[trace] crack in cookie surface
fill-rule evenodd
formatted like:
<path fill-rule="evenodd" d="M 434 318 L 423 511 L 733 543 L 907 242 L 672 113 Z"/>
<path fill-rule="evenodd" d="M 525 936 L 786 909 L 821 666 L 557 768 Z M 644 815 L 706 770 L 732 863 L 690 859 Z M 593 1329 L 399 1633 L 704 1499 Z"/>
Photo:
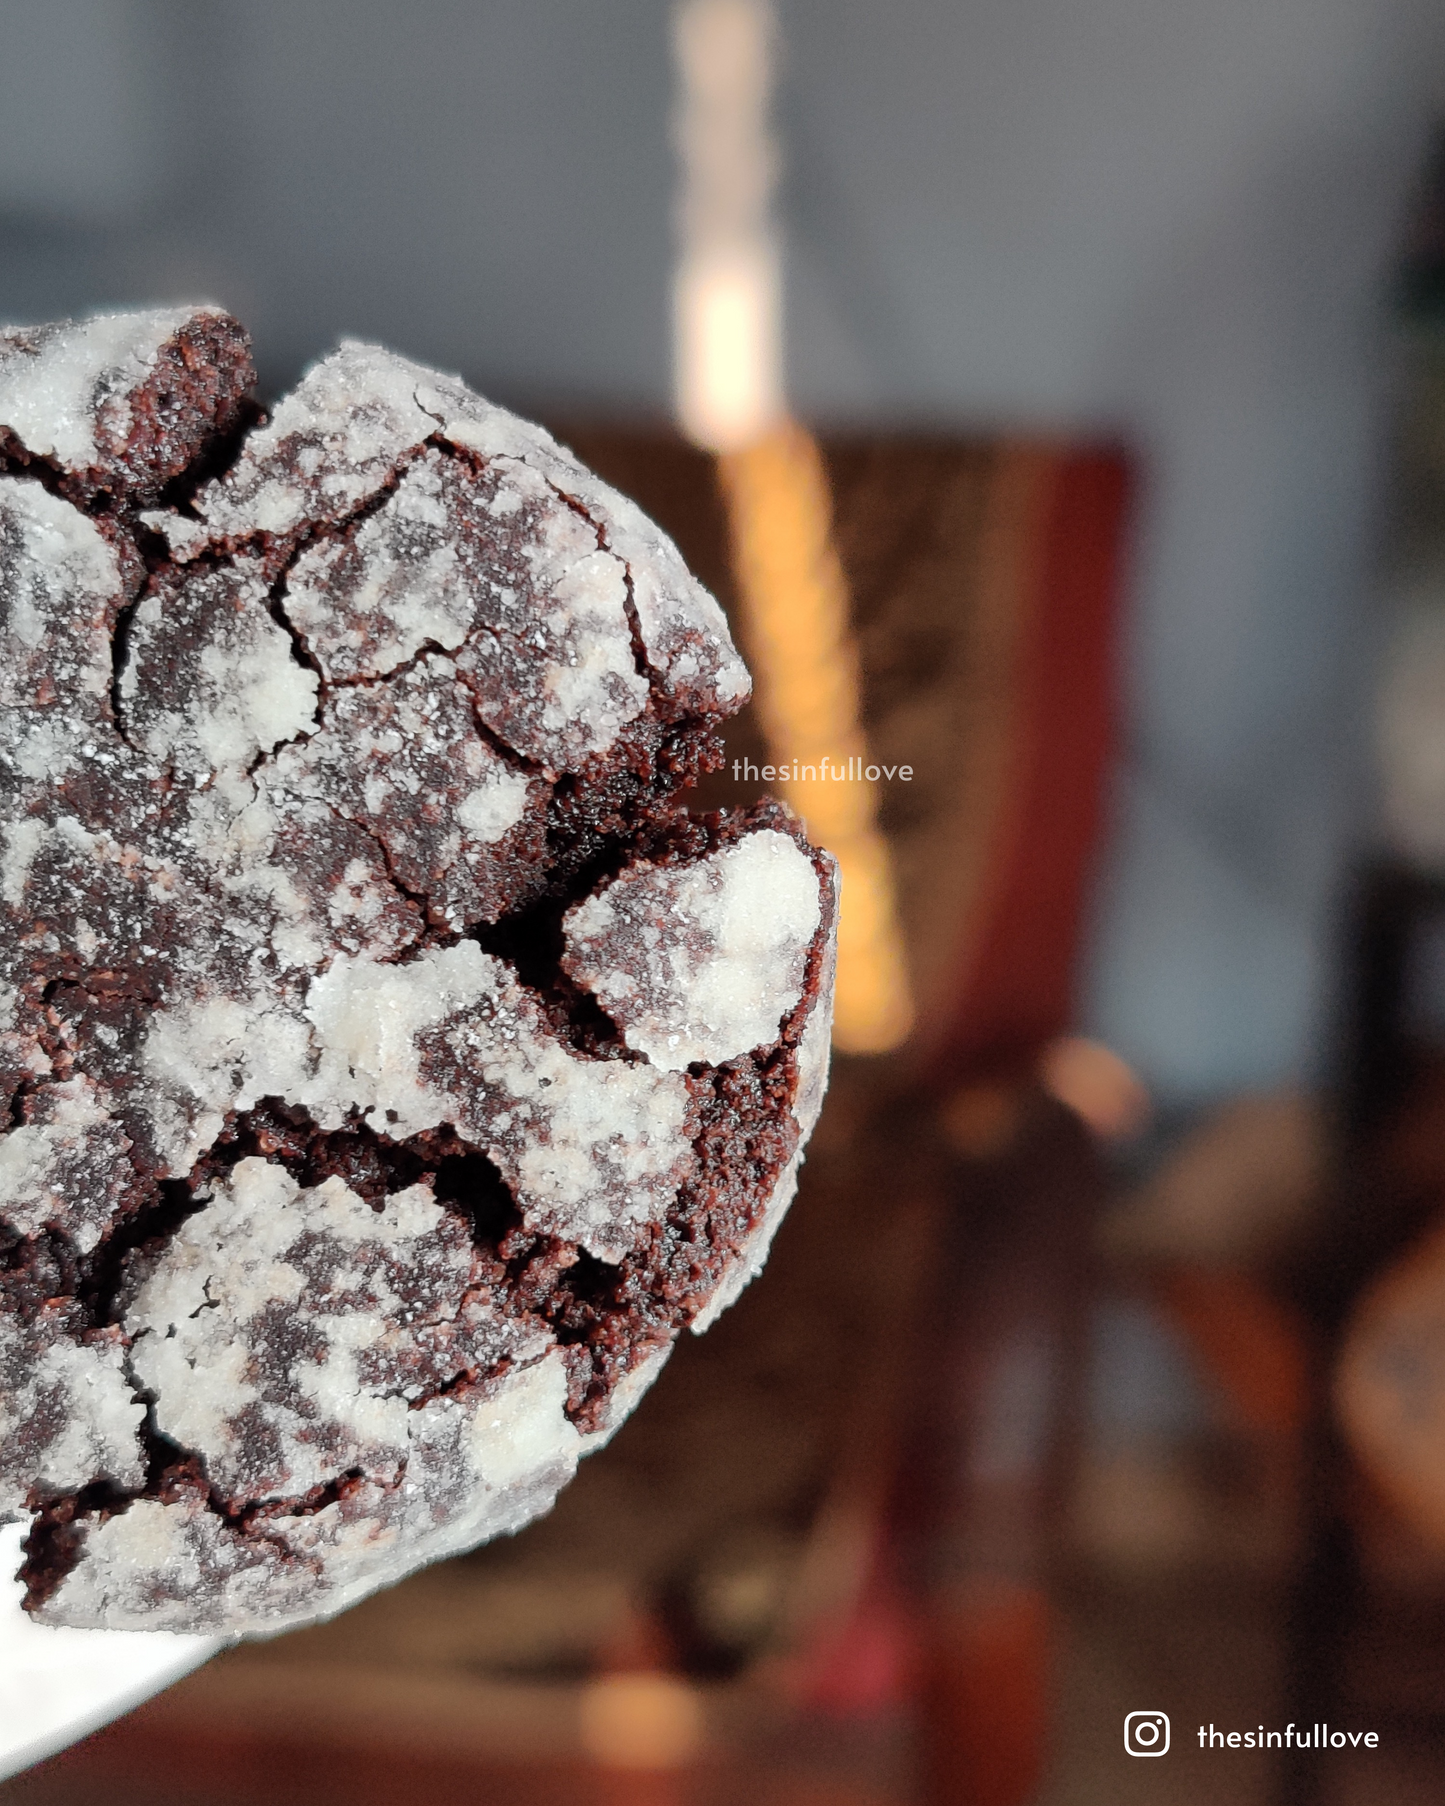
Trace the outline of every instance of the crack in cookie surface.
<path fill-rule="evenodd" d="M 30 1515 L 30 1604 L 50 1622 L 266 1632 L 334 1610 L 415 1566 L 526 1522 L 638 1400 L 681 1328 L 709 1317 L 747 1280 L 786 1202 L 825 1068 L 834 872 L 781 810 L 692 821 L 678 795 L 717 755 L 716 727 L 748 690 L 720 614 L 657 529 L 543 433 L 418 365 L 354 343 L 318 365 L 265 422 L 244 402 L 244 334 L 215 310 L 0 335 L 0 831 L 0 1079 L 10 1112 L 0 1136 L 0 1516 Z M 49 435 L 36 425 L 36 373 L 47 358 L 65 374 L 66 419 Z"/>

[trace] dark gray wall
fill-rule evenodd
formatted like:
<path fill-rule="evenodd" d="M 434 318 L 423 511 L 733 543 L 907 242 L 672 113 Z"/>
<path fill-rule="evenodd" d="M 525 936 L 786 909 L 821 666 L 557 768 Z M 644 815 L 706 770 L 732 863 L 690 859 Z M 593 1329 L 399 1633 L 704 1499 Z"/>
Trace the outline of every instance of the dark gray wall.
<path fill-rule="evenodd" d="M 344 333 L 372 335 L 518 397 L 619 408 L 666 407 L 670 168 L 667 129 L 669 65 L 663 0 L 418 0 L 406 5 L 364 0 L 6 0 L 0 17 L 0 307 L 14 315 L 69 311 L 86 303 L 203 294 L 225 301 L 252 326 L 265 378 L 278 385 Z"/>

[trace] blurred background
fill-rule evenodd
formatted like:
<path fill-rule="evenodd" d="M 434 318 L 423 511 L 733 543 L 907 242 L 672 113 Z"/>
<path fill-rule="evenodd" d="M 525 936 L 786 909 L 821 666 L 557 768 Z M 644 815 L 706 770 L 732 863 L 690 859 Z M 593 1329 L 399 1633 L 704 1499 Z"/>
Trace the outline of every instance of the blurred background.
<path fill-rule="evenodd" d="M 761 403 L 733 436 L 688 409 L 686 268 L 709 231 L 688 196 L 708 179 L 687 109 L 708 104 L 712 50 L 689 55 L 669 0 L 0 0 L 0 318 L 20 323 L 151 301 L 219 300 L 253 331 L 264 401 L 345 334 L 379 340 L 549 424 L 660 520 L 729 610 L 760 687 L 702 804 L 755 795 L 749 769 L 790 756 L 789 667 L 769 667 L 769 608 L 818 590 L 812 659 L 846 664 L 855 701 L 831 744 L 912 774 L 863 786 L 848 820 L 803 814 L 855 855 L 889 1007 L 841 1050 L 802 1193 L 766 1276 L 707 1340 L 682 1350 L 641 1412 L 541 1525 L 309 1632 L 222 1656 L 154 1704 L 0 1790 L 3 1802 L 478 1799 L 1073 1802 L 1438 1801 L 1445 1782 L 1445 1257 L 1432 1231 L 1445 1200 L 1445 15 L 1425 0 L 890 0 L 782 0 L 762 19 L 756 117 Z M 1379 1732 L 1377 1752 L 1201 1751 L 1196 1732 L 1293 1722 Z M 749 563 L 750 506 L 777 481 L 823 549 L 774 548 L 781 599 Z M 1130 1760 L 1122 1719 L 1143 1708 L 1174 1719 L 1167 1758 Z"/>

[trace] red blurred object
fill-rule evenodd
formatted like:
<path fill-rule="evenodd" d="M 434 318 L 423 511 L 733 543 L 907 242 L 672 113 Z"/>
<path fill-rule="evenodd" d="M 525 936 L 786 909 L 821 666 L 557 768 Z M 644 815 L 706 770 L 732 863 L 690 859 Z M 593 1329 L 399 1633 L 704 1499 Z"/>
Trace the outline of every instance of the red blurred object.
<path fill-rule="evenodd" d="M 1031 1065 L 1044 1045 L 1074 1024 L 1076 957 L 1107 801 L 1107 786 L 1117 738 L 1116 657 L 1130 479 L 1127 463 L 1117 451 L 1064 449 L 1049 455 L 1029 508 L 1015 529 L 1033 553 L 1021 555 L 1019 580 L 1024 640 L 1018 660 L 1009 776 L 975 925 L 962 947 L 934 1058 L 939 1069 L 960 1077 L 984 1065 Z"/>
<path fill-rule="evenodd" d="M 1052 1616 L 1047 1596 L 1040 1587 L 995 1580 L 977 1583 L 966 1596 L 935 1612 L 926 1623 L 917 1676 L 923 1796 L 930 1806 L 1021 1806 L 1033 1796 L 1043 1776 L 1048 1735 L 1054 1646 Z"/>

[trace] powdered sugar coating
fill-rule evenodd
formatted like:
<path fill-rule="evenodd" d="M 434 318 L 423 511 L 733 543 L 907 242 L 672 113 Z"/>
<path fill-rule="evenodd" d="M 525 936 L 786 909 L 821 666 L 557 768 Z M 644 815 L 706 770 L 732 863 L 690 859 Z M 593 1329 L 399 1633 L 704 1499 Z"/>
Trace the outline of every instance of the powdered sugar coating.
<path fill-rule="evenodd" d="M 28 1020 L 23 1019 L 19 991 L 13 983 L 0 982 L 0 1082 L 12 1096 L 24 1085 L 44 1077 L 51 1069 L 51 1063 L 38 1038 L 38 1022 L 27 1012 Z"/>
<path fill-rule="evenodd" d="M 175 309 L 103 315 L 80 322 L 65 322 L 27 330 L 0 331 L 0 425 L 9 429 L 33 457 L 49 459 L 69 470 L 87 470 L 100 463 L 104 448 L 123 442 L 129 436 L 131 396 L 154 372 L 161 349 L 198 311 L 220 313 L 214 310 Z"/>
<path fill-rule="evenodd" d="M 282 1624 L 315 1594 L 321 1575 L 313 1563 L 291 1561 L 278 1543 L 243 1535 L 210 1510 L 203 1493 L 191 1492 L 174 1501 L 139 1498 L 121 1513 L 81 1528 L 80 1561 L 46 1605 L 45 1622 L 81 1628 L 152 1630 L 186 1628 L 221 1630 Z"/>
<path fill-rule="evenodd" d="M 94 719 L 100 712 L 111 681 L 110 623 L 124 596 L 118 557 L 92 520 L 33 480 L 0 482 L 0 707 L 30 711 L 57 708 Z"/>
<path fill-rule="evenodd" d="M 500 1318 L 474 1277 L 475 1255 L 463 1221 L 440 1209 L 426 1186 L 413 1186 L 372 1209 L 334 1176 L 316 1188 L 303 1188 L 282 1168 L 253 1157 L 241 1162 L 210 1204 L 182 1225 L 125 1315 L 134 1373 L 153 1399 L 158 1427 L 177 1444 L 202 1456 L 211 1485 L 235 1502 L 307 1493 L 354 1469 L 392 1484 L 407 1463 L 410 1404 L 465 1374 L 492 1371 L 502 1359 L 544 1353 L 551 1339 Z"/>
<path fill-rule="evenodd" d="M 296 661 L 291 637 L 271 618 L 267 588 L 257 561 L 242 558 L 227 567 L 193 573 L 170 592 L 155 587 L 142 599 L 131 626 L 131 655 L 120 679 L 120 696 L 126 733 L 142 750 L 193 783 L 221 772 L 241 770 L 314 726 L 319 685 L 316 675 Z"/>
<path fill-rule="evenodd" d="M 581 1439 L 564 1414 L 567 1382 L 556 1351 L 510 1370 L 488 1387 L 439 1398 L 410 1413 L 407 1475 L 393 1486 L 364 1480 L 319 1509 L 300 1514 L 277 1512 L 260 1519 L 255 1532 L 245 1535 L 208 1511 L 203 1493 L 187 1488 L 167 1502 L 141 1499 L 119 1514 L 81 1530 L 81 1559 L 45 1607 L 46 1622 L 117 1629 L 190 1629 L 265 1636 L 315 1616 L 329 1616 L 422 1564 L 459 1552 L 496 1535 L 514 1532 L 547 1509 L 575 1470 Z"/>
<path fill-rule="evenodd" d="M 86 481 L 19 469 L 35 448 L 0 439 L 0 637 L 0 1045 L 11 1123 L 0 1135 L 0 1359 L 28 1413 L 0 1433 L 0 1488 L 13 1511 L 42 1507 L 39 1610 L 53 1622 L 262 1632 L 329 1612 L 416 1565 L 527 1521 L 640 1398 L 679 1332 L 739 1265 L 796 1148 L 804 1027 L 824 935 L 815 864 L 784 821 L 687 832 L 657 863 L 636 855 L 678 828 L 671 795 L 701 739 L 746 690 L 720 617 L 659 534 L 538 430 L 406 361 L 353 344 L 318 366 L 192 504 L 143 517 L 177 552 L 168 563 L 133 522 L 185 445 L 201 449 L 228 419 L 239 329 L 219 315 L 147 316 L 122 444 L 106 439 L 122 412 L 99 409 Z M 677 918 L 649 953 L 608 944 L 611 960 L 638 959 L 640 1009 L 609 1021 L 556 964 L 564 909 L 598 887 L 617 924 L 630 897 Z M 754 998 L 734 982 L 752 960 Z"/>
<path fill-rule="evenodd" d="M 497 965 L 483 1008 L 438 1026 L 421 1042 L 424 1071 L 444 1076 L 453 1095 L 464 1089 L 475 1099 L 464 1118 L 469 1136 L 483 1144 L 510 1186 L 527 1225 L 578 1244 L 602 1260 L 619 1260 L 632 1244 L 639 1227 L 662 1220 L 694 1162 L 686 1131 L 689 1095 L 679 1079 L 646 1065 L 580 1058 L 549 1034 L 537 1004 Z"/>
<path fill-rule="evenodd" d="M 798 1048 L 797 1079 L 792 1108 L 799 1136 L 797 1149 L 775 1181 L 766 1204 L 754 1228 L 713 1293 L 689 1325 L 695 1334 L 703 1334 L 761 1272 L 776 1234 L 796 1195 L 804 1145 L 818 1122 L 827 1088 L 831 1049 L 832 1002 L 836 976 L 836 940 L 828 940 L 818 991 L 810 1006 Z M 830 860 L 827 874 L 829 915 L 836 916 L 840 879 L 836 863 Z"/>
<path fill-rule="evenodd" d="M 732 646 L 723 612 L 687 569 L 671 540 L 630 500 L 600 480 L 541 429 L 483 401 L 454 380 L 436 378 L 418 390 L 418 400 L 437 417 L 451 442 L 489 457 L 509 456 L 532 465 L 594 523 L 601 542 L 628 568 L 639 631 L 649 665 L 687 706 L 696 706 L 706 697 L 716 697 L 730 708 L 740 707 L 752 691 L 749 674 Z"/>
<path fill-rule="evenodd" d="M 384 676 L 430 645 L 452 652 L 460 646 L 473 625 L 475 607 L 449 527 L 444 485 L 451 467 L 440 451 L 431 450 L 405 469 L 378 509 L 348 539 L 326 539 L 303 550 L 293 566 L 287 583 L 287 612 L 323 671 L 332 681 Z"/>
<path fill-rule="evenodd" d="M 810 860 L 787 835 L 766 829 L 692 864 L 680 867 L 630 866 L 603 891 L 572 907 L 565 920 L 566 969 L 594 993 L 622 1030 L 626 1043 L 663 1068 L 678 1071 L 695 1062 L 718 1064 L 775 1039 L 802 996 L 806 959 L 822 918 L 818 877 Z"/>
<path fill-rule="evenodd" d="M 144 1415 L 124 1370 L 124 1344 L 118 1331 L 84 1334 L 80 1311 L 65 1300 L 52 1300 L 24 1322 L 0 1311 L 0 1523 L 24 1516 L 31 1491 L 64 1493 L 102 1479 L 133 1488 L 144 1483 L 144 1462 L 138 1434 Z"/>
<path fill-rule="evenodd" d="M 189 1172 L 201 1155 L 219 1136 L 229 1114 L 251 1108 L 262 1095 L 294 1096 L 311 1068 L 311 1049 L 307 1028 L 285 990 L 274 996 L 259 986 L 247 996 L 206 989 L 193 1001 L 179 1001 L 131 1017 L 138 1046 L 131 1071 L 112 1076 L 132 1079 L 130 1117 L 159 1168 L 168 1175 Z M 83 1046 L 93 1038 L 82 1020 L 72 1032 Z M 103 1024 L 95 1025 L 94 1040 L 103 1041 Z M 99 1065 L 105 1056 L 98 1048 L 90 1056 Z"/>
<path fill-rule="evenodd" d="M 626 567 L 597 544 L 597 533 L 530 468 L 516 459 L 494 458 L 481 468 L 433 450 L 406 471 L 396 489 L 350 536 L 303 550 L 287 580 L 287 608 L 326 677 L 334 683 L 385 676 L 427 645 L 456 654 L 456 669 L 471 689 L 480 719 L 514 752 L 555 772 L 574 769 L 589 755 L 607 751 L 623 728 L 640 717 L 649 699 L 649 683 L 636 669 L 628 618 Z"/>
<path fill-rule="evenodd" d="M 605 1260 L 621 1258 L 639 1225 L 661 1220 L 693 1163 L 685 1133 L 689 1094 L 681 1080 L 650 1066 L 581 1058 L 558 1041 L 536 1005 L 502 962 L 465 940 L 453 947 L 432 949 L 402 966 L 340 959 L 310 987 L 306 1010 L 318 1049 L 315 1073 L 298 1086 L 299 1098 L 323 1128 L 338 1127 L 352 1117 L 373 1121 L 400 1138 L 449 1122 L 495 1161 L 529 1226 L 574 1241 Z"/>
<path fill-rule="evenodd" d="M 717 604 L 688 572 L 671 541 L 630 502 L 590 473 L 542 429 L 475 395 L 459 382 L 377 347 L 349 341 L 315 367 L 277 410 L 269 426 L 252 435 L 234 470 L 196 497 L 196 522 L 169 514 L 147 517 L 181 558 L 193 558 L 211 544 L 240 542 L 260 530 L 284 539 L 307 520 L 339 521 L 383 493 L 399 465 L 421 457 L 429 440 L 474 454 L 484 463 L 507 459 L 573 502 L 599 543 L 627 573 L 647 664 L 686 709 L 719 703 L 731 711 L 746 701 L 751 685 Z M 421 480 L 408 488 L 405 476 L 395 485 L 400 500 L 393 528 L 408 520 L 425 525 L 427 500 Z M 444 595 L 434 605 L 443 616 L 442 633 L 425 635 L 445 647 L 449 604 Z M 403 635 L 417 603 L 402 599 Z"/>
<path fill-rule="evenodd" d="M 245 331 L 217 308 L 202 306 L 103 315 L 27 328 L 0 328 L 0 448 L 27 464 L 38 461 L 49 467 L 66 493 L 80 497 L 106 491 L 151 496 L 188 466 L 215 437 L 230 430 L 254 376 Z"/>
<path fill-rule="evenodd" d="M 276 409 L 269 423 L 251 434 L 242 455 L 230 472 L 198 494 L 194 506 L 202 527 L 168 514 L 157 521 L 183 557 L 217 541 L 246 541 L 261 533 L 282 539 L 306 524 L 338 523 L 389 484 L 400 462 L 423 442 L 434 426 L 417 404 L 415 389 L 422 368 L 377 348 L 349 341 L 317 364 Z"/>
<path fill-rule="evenodd" d="M 51 1227 L 67 1237 L 82 1255 L 92 1251 L 111 1227 L 134 1180 L 127 1158 L 131 1144 L 100 1088 L 84 1076 L 36 1089 L 23 1103 L 24 1122 L 0 1139 L 0 1225 L 24 1237 Z"/>
<path fill-rule="evenodd" d="M 520 461 L 498 458 L 488 463 L 482 479 L 493 532 L 482 539 L 492 570 L 479 611 L 480 628 L 458 653 L 457 666 L 475 692 L 481 717 L 516 751 L 553 770 L 576 769 L 588 756 L 608 751 L 622 729 L 640 715 L 650 693 L 646 677 L 636 668 L 627 613 L 627 570 L 615 555 L 598 544 L 595 529 L 558 499 L 543 479 Z M 528 611 L 519 607 L 520 597 L 529 592 L 541 600 Z"/>
<path fill-rule="evenodd" d="M 546 791 L 542 784 L 506 760 L 479 734 L 470 697 L 447 662 L 428 655 L 389 683 L 340 690 L 333 699 L 324 728 L 277 758 L 274 783 L 279 789 L 325 802 L 347 819 L 363 826 L 382 845 L 389 873 L 410 894 L 428 896 L 437 923 L 455 929 L 496 918 L 518 890 L 518 864 L 536 862 L 543 850 Z"/>

